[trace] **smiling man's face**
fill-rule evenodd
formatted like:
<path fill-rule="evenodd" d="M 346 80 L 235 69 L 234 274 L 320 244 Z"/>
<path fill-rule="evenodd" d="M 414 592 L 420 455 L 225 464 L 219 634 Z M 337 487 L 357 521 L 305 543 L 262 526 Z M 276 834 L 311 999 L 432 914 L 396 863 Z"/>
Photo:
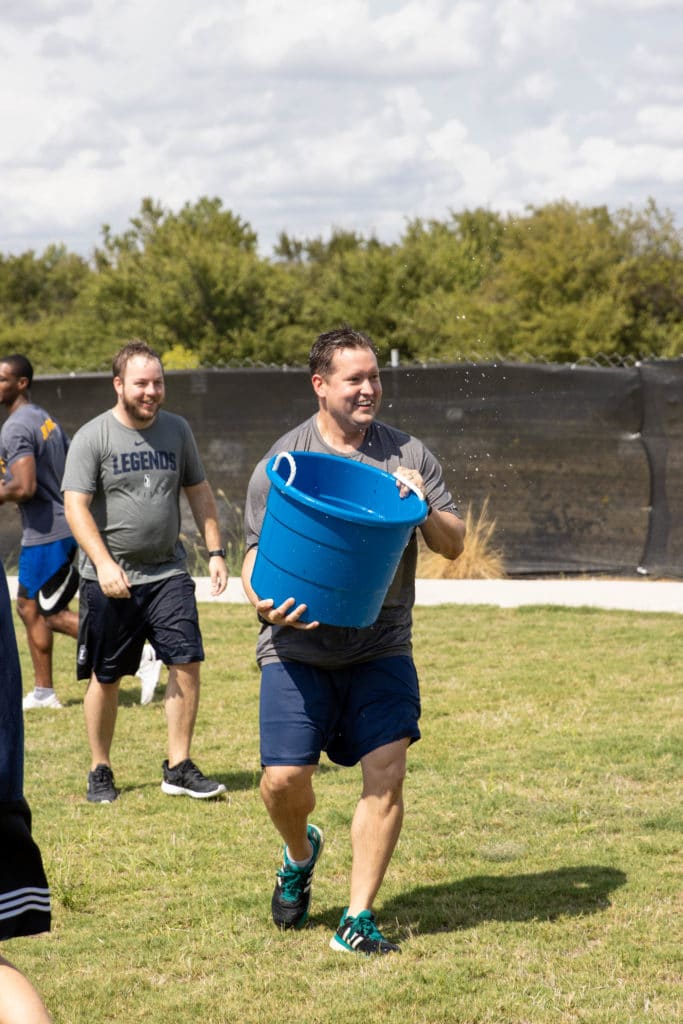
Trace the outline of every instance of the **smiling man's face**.
<path fill-rule="evenodd" d="M 376 356 L 371 349 L 346 347 L 335 352 L 330 373 L 324 376 L 315 373 L 312 378 L 313 388 L 320 401 L 322 411 L 333 420 L 338 428 L 347 436 L 364 432 L 373 421 L 380 407 L 382 394 L 382 388 Z"/>
<path fill-rule="evenodd" d="M 118 399 L 118 408 L 122 420 L 132 427 L 142 429 L 152 425 L 164 400 L 165 394 L 163 371 L 159 360 L 141 355 L 131 356 L 126 365 L 123 377 L 114 377 L 114 385 Z"/>

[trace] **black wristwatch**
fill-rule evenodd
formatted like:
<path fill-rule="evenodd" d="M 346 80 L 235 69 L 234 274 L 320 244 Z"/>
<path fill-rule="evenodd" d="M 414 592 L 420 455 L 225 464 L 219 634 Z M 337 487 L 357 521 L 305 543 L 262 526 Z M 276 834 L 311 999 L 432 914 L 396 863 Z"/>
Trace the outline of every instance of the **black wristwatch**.
<path fill-rule="evenodd" d="M 226 552 L 224 548 L 220 548 L 218 549 L 210 550 L 208 553 L 209 557 L 219 556 L 220 557 L 225 558 Z"/>

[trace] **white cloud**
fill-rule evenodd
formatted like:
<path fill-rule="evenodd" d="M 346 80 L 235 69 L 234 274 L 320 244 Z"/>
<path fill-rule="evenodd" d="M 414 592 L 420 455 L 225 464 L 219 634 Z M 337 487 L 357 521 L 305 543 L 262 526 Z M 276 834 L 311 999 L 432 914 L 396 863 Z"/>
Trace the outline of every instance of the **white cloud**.
<path fill-rule="evenodd" d="M 254 227 L 267 253 L 281 229 L 299 237 L 327 233 L 334 224 L 394 239 L 410 216 L 446 217 L 449 209 L 483 205 L 506 212 L 560 198 L 615 207 L 644 203 L 649 195 L 683 215 L 682 134 L 683 67 L 679 57 L 681 34 L 678 6 L 641 0 L 622 0 L 617 15 L 612 0 L 322 0 L 219 0 L 194 6 L 178 0 L 29 0 L 0 7 L 0 206 L 0 253 L 42 247 L 56 240 L 84 253 L 97 243 L 102 222 L 122 231 L 147 194 L 173 210 L 204 195 L 216 196 Z"/>
<path fill-rule="evenodd" d="M 521 133 L 514 139 L 511 148 L 511 158 L 523 173 L 536 180 L 544 180 L 560 176 L 562 172 L 572 160 L 572 146 L 571 141 L 559 118 L 544 127 Z"/>
<path fill-rule="evenodd" d="M 681 62 L 679 47 L 674 45 L 668 53 L 664 44 L 659 50 L 640 44 L 635 47 L 632 57 L 633 66 L 640 72 L 649 76 L 662 86 L 670 78 L 680 78 Z"/>
<path fill-rule="evenodd" d="M 498 191 L 504 185 L 505 175 L 504 162 L 495 160 L 486 149 L 469 140 L 467 129 L 459 121 L 451 121 L 427 135 L 427 141 L 430 147 L 431 168 L 434 172 L 434 181 L 441 181 L 440 191 L 450 206 L 488 205 L 494 202 Z"/>
<path fill-rule="evenodd" d="M 683 146 L 683 109 L 679 106 L 652 105 L 639 110 L 637 114 L 637 120 L 649 137 L 664 143 L 673 143 Z"/>
<path fill-rule="evenodd" d="M 5 2 L 0 6 L 0 13 L 3 23 L 22 28 L 54 24 L 68 17 L 73 17 L 87 14 L 91 5 L 85 0 L 23 0 L 20 4 Z"/>
<path fill-rule="evenodd" d="M 531 100 L 549 100 L 556 93 L 556 83 L 552 76 L 544 72 L 534 72 L 524 78 L 518 90 L 519 94 Z"/>
<path fill-rule="evenodd" d="M 575 0 L 501 0 L 495 6 L 495 22 L 498 28 L 500 45 L 503 52 L 508 55 L 517 54 L 529 54 L 533 45 L 549 45 L 554 46 L 560 43 L 570 23 L 577 19 L 577 6 Z"/>
<path fill-rule="evenodd" d="M 680 7 L 679 0 L 582 0 L 589 8 L 592 2 L 609 10 L 617 10 L 621 15 L 632 13 L 650 13 L 674 11 L 680 13 Z"/>

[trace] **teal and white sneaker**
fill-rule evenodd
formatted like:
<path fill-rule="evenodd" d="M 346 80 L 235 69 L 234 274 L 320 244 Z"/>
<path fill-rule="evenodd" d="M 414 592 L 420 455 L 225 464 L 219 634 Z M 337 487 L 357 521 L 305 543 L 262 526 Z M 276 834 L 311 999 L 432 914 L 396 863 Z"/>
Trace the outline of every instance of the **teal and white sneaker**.
<path fill-rule="evenodd" d="M 324 840 L 322 831 L 310 823 L 307 828 L 307 837 L 313 849 L 312 857 L 308 864 L 302 867 L 297 867 L 290 862 L 285 847 L 282 866 L 277 873 L 277 879 L 271 902 L 271 910 L 274 923 L 282 929 L 298 929 L 303 927 L 307 921 L 311 899 L 311 887 L 314 870 L 323 850 Z"/>
<path fill-rule="evenodd" d="M 335 951 L 360 953 L 368 956 L 377 954 L 401 953 L 400 947 L 386 939 L 376 926 L 374 915 L 370 910 L 364 910 L 354 917 L 347 915 L 347 907 L 342 914 L 338 929 L 330 941 L 329 946 Z"/>

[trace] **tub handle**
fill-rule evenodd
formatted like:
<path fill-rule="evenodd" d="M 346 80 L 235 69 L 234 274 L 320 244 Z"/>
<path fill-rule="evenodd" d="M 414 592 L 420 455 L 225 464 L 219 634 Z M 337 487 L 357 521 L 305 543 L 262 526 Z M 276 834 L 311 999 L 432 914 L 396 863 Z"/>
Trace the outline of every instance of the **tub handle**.
<path fill-rule="evenodd" d="M 397 471 L 393 475 L 398 481 L 407 487 L 416 494 L 421 501 L 425 500 L 423 491 L 408 479 L 403 476 Z"/>
<path fill-rule="evenodd" d="M 273 464 L 273 471 L 277 472 L 279 464 L 283 458 L 289 463 L 290 472 L 288 477 L 285 482 L 285 486 L 289 486 L 294 480 L 296 473 L 296 464 L 292 454 L 286 451 L 282 451 L 276 455 Z"/>

